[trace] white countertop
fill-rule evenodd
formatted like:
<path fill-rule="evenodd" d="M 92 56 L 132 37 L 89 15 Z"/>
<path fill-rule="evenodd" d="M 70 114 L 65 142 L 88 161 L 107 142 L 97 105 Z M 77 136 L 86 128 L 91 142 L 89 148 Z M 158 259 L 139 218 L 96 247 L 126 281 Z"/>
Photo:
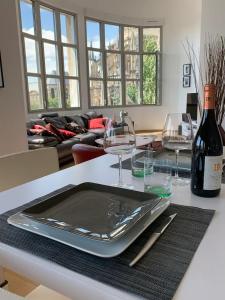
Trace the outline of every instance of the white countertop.
<path fill-rule="evenodd" d="M 215 209 L 216 213 L 174 297 L 175 300 L 216 300 L 224 299 L 225 289 L 225 185 L 222 185 L 222 190 L 220 196 L 215 198 L 200 198 L 191 194 L 189 186 L 183 187 L 175 187 L 173 195 L 171 199 L 173 203 L 188 205 L 211 209 Z M 0 264 L 6 267 L 24 275 L 32 280 L 45 285 L 73 299 L 80 300 L 86 300 L 137 299 L 137 297 L 111 287 L 101 283 L 92 278 L 86 277 L 62 267 L 58 265 L 4 244 L 0 242 Z M 36 198 L 51 192 L 68 184 L 77 184 L 88 181 L 106 184 L 117 182 L 118 176 L 118 170 L 113 168 L 109 168 L 110 165 L 117 162 L 117 156 L 105 155 L 77 166 L 66 169 L 34 181 L 0 193 L 0 213 L 29 202 Z M 133 184 L 137 190 L 143 191 L 143 179 L 131 177 L 131 172 L 123 169 L 124 182 Z"/>

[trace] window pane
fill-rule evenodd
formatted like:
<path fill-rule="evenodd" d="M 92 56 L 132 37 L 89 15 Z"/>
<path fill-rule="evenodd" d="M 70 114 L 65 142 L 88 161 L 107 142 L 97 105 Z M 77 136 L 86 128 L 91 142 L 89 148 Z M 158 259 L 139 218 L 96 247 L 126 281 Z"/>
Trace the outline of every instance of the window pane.
<path fill-rule="evenodd" d="M 154 55 L 143 55 L 143 102 L 146 104 L 155 104 L 156 102 L 156 56 Z"/>
<path fill-rule="evenodd" d="M 113 25 L 105 24 L 105 48 L 109 50 L 119 50 L 120 48 L 120 39 L 119 30 L 119 26 Z"/>
<path fill-rule="evenodd" d="M 121 78 L 121 56 L 120 54 L 108 53 L 107 54 L 107 77 L 110 78 Z"/>
<path fill-rule="evenodd" d="M 125 56 L 125 75 L 127 79 L 139 79 L 140 77 L 140 57 L 139 55 L 127 54 Z"/>
<path fill-rule="evenodd" d="M 91 106 L 104 106 L 104 98 L 103 83 L 102 81 L 98 81 L 90 80 L 89 83 L 90 90 L 90 94 Z"/>
<path fill-rule="evenodd" d="M 47 94 L 48 100 L 47 98 L 48 104 L 48 108 L 60 108 L 62 107 L 61 98 L 61 94 L 60 81 L 59 79 L 51 78 L 47 78 L 47 83 L 46 81 L 47 87 Z"/>
<path fill-rule="evenodd" d="M 102 56 L 101 52 L 95 51 L 88 51 L 89 65 L 89 77 L 96 78 L 102 78 L 103 76 L 102 60 Z"/>
<path fill-rule="evenodd" d="M 132 27 L 124 27 L 124 47 L 125 51 L 138 51 L 139 49 L 139 33 L 138 28 Z"/>
<path fill-rule="evenodd" d="M 59 74 L 58 61 L 57 48 L 54 44 L 44 43 L 44 50 L 45 62 L 45 66 L 46 74 L 51 75 L 55 75 Z"/>
<path fill-rule="evenodd" d="M 30 109 L 33 110 L 43 109 L 44 108 L 43 103 L 43 97 L 42 92 L 41 79 L 37 77 L 33 77 L 29 76 L 28 79 L 28 87 L 29 97 Z"/>
<path fill-rule="evenodd" d="M 42 38 L 53 40 L 55 40 L 55 25 L 54 14 L 53 10 L 46 8 L 42 6 L 41 5 L 40 10 L 41 24 L 42 34 Z"/>
<path fill-rule="evenodd" d="M 63 47 L 64 63 L 64 74 L 68 76 L 78 76 L 78 72 L 77 57 L 77 49 L 72 47 Z"/>
<path fill-rule="evenodd" d="M 76 42 L 75 31 L 75 27 L 74 16 L 69 15 L 65 14 L 60 14 L 61 28 L 61 41 L 65 43 L 75 44 Z"/>
<path fill-rule="evenodd" d="M 160 28 L 144 28 L 143 31 L 143 50 L 146 52 L 151 52 L 160 51 Z"/>
<path fill-rule="evenodd" d="M 121 86 L 121 82 L 119 81 L 108 81 L 107 84 L 107 89 L 108 101 L 108 105 L 113 106 L 122 105 L 122 99 Z"/>
<path fill-rule="evenodd" d="M 32 2 L 30 1 L 25 0 L 21 0 L 20 3 L 21 20 L 22 24 L 22 31 L 33 35 L 34 33 L 34 20 L 33 13 Z"/>
<path fill-rule="evenodd" d="M 38 45 L 36 41 L 32 39 L 26 38 L 24 39 L 25 45 L 26 63 L 27 68 L 27 72 L 34 73 L 40 73 L 39 60 L 39 56 Z"/>
<path fill-rule="evenodd" d="M 75 79 L 66 79 L 65 82 L 65 91 L 66 107 L 69 108 L 76 107 L 80 107 L 79 89 L 79 81 Z"/>
<path fill-rule="evenodd" d="M 96 48 L 100 48 L 100 23 L 98 22 L 88 20 L 87 22 L 86 20 L 86 24 L 87 40 L 87 46 L 90 47 Z"/>
<path fill-rule="evenodd" d="M 135 105 L 140 104 L 140 82 L 138 81 L 127 81 L 126 84 L 126 104 L 129 105 Z"/>

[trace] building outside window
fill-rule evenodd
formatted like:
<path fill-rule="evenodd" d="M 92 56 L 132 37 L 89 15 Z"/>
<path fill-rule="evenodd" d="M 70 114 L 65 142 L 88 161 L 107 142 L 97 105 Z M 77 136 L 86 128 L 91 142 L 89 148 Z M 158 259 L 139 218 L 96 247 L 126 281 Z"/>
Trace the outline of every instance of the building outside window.
<path fill-rule="evenodd" d="M 39 2 L 30 0 L 20 0 L 20 14 L 25 63 L 25 73 L 27 89 L 28 105 L 29 112 L 35 111 L 63 109 L 80 108 L 79 75 L 78 50 L 76 16 L 66 12 L 43 5 Z"/>
<path fill-rule="evenodd" d="M 88 65 L 88 77 L 89 103 L 91 107 L 123 106 L 146 105 L 156 105 L 160 104 L 161 96 L 160 92 L 161 56 L 161 27 L 155 27 L 128 26 L 108 23 L 87 18 L 86 21 L 86 42 Z"/>

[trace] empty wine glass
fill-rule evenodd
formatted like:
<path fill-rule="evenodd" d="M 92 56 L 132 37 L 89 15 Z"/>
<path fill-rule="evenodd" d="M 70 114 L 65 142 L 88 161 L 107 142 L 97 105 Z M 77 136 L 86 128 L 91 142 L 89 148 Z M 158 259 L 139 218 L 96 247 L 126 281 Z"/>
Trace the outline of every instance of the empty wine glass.
<path fill-rule="evenodd" d="M 136 145 L 136 138 L 134 130 L 133 123 L 130 117 L 129 116 L 125 116 L 123 120 L 119 125 L 119 126 L 115 124 L 115 121 L 111 119 L 108 119 L 106 123 L 104 139 L 104 149 L 106 153 L 115 154 L 113 155 L 118 155 L 119 163 L 119 178 L 118 183 L 112 185 L 116 186 L 128 188 L 130 187 L 128 185 L 123 183 L 122 172 L 122 155 L 126 154 L 130 154 L 135 147 Z"/>
<path fill-rule="evenodd" d="M 167 115 L 165 124 L 163 129 L 162 138 L 162 142 L 165 149 L 174 150 L 176 155 L 176 165 L 175 176 L 173 182 L 174 185 L 187 185 L 190 181 L 189 179 L 180 177 L 178 175 L 178 162 L 179 152 L 182 150 L 191 150 L 192 146 L 193 136 L 192 122 L 190 114 L 182 113 L 169 113 Z"/>

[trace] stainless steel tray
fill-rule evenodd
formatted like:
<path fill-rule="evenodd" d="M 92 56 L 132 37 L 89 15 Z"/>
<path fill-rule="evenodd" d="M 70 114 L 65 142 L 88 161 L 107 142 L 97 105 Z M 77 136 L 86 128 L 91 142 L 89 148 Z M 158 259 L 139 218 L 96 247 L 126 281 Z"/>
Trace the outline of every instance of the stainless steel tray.
<path fill-rule="evenodd" d="M 119 254 L 127 248 L 169 205 L 169 201 L 158 198 L 154 195 L 90 183 L 85 183 L 50 198 L 8 218 L 8 223 L 18 227 L 47 237 L 69 245 L 76 248 L 101 257 L 111 257 Z"/>

